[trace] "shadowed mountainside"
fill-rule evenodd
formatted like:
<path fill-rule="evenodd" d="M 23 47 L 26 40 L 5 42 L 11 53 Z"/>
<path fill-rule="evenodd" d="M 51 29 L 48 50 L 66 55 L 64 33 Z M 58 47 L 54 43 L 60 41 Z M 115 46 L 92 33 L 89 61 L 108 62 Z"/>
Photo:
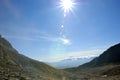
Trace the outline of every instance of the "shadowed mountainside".
<path fill-rule="evenodd" d="M 20 78 L 22 79 L 23 77 L 23 80 L 25 79 L 26 80 L 26 79 L 33 80 L 51 80 L 55 79 L 58 80 L 65 76 L 66 74 L 67 73 L 61 70 L 58 70 L 50 66 L 43 63 L 29 58 L 25 56 L 20 54 L 13 48 L 9 42 L 0 36 L 0 80 L 19 80 Z"/>
<path fill-rule="evenodd" d="M 78 79 L 79 80 L 79 79 L 82 80 L 120 80 L 120 43 L 118 44 L 117 44 L 111 47 L 104 52 L 98 57 L 89 62 L 84 64 L 80 66 L 75 68 L 70 68 L 64 70 L 74 73 L 76 77 L 76 80 Z M 80 79 L 81 78 L 83 79 Z"/>
<path fill-rule="evenodd" d="M 117 44 L 111 47 L 105 51 L 98 57 L 92 60 L 92 61 L 85 64 L 81 66 L 78 67 L 94 67 L 101 66 L 109 64 L 120 64 L 120 43 L 118 44 Z"/>

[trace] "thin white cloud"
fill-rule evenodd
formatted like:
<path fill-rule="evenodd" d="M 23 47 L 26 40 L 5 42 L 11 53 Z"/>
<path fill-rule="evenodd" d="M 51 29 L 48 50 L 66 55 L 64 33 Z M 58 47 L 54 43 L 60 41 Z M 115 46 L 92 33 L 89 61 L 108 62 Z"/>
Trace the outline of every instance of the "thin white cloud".
<path fill-rule="evenodd" d="M 60 42 L 65 45 L 70 45 L 71 43 L 69 39 L 65 38 L 57 37 L 45 36 L 39 36 L 39 38 L 44 39 L 50 41 L 54 41 L 52 42 L 56 41 L 54 42 Z"/>
<path fill-rule="evenodd" d="M 85 57 L 86 57 L 99 56 L 103 51 L 103 49 L 98 49 L 94 50 L 88 50 L 84 51 L 72 52 L 66 53 L 70 56 L 75 57 L 82 57 L 80 58 Z"/>
<path fill-rule="evenodd" d="M 70 45 L 71 43 L 70 39 L 65 38 L 61 37 L 58 37 L 54 36 L 54 37 L 49 34 L 45 33 L 41 32 L 43 33 L 39 32 L 41 33 L 36 32 L 39 34 L 35 34 L 29 35 L 29 31 L 28 33 L 21 34 L 17 34 L 11 35 L 13 34 L 9 35 L 5 35 L 6 38 L 11 38 L 19 40 L 23 40 L 32 41 L 39 41 L 43 40 L 52 42 L 56 42 L 60 43 L 64 45 Z"/>
<path fill-rule="evenodd" d="M 70 45 L 71 43 L 69 39 L 65 38 L 59 38 L 60 41 L 62 41 L 62 43 L 66 45 Z"/>
<path fill-rule="evenodd" d="M 100 55 L 102 53 L 103 53 L 104 50 L 102 49 L 98 49 L 94 50 L 88 50 L 84 51 L 72 52 L 68 52 L 64 54 L 59 55 L 54 57 L 52 56 L 53 57 L 41 58 L 41 61 L 49 62 L 53 62 L 61 60 L 71 58 L 69 57 L 76 58 L 85 58 L 96 57 Z"/>

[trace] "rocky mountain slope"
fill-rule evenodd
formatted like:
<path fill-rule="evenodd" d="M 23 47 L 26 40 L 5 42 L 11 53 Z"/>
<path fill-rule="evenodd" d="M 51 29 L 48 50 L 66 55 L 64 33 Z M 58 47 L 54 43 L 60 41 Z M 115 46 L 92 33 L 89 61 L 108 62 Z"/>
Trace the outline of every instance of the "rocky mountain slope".
<path fill-rule="evenodd" d="M 84 64 L 80 66 L 79 67 L 66 69 L 66 71 L 67 71 L 71 72 L 75 74 L 74 76 L 75 78 L 73 79 L 78 80 L 120 80 L 120 43 L 118 44 L 117 44 L 111 47 L 104 52 L 98 57 L 89 62 Z"/>
<path fill-rule="evenodd" d="M 63 70 L 58 70 L 50 66 L 43 63 L 29 58 L 25 56 L 20 54 L 13 48 L 9 42 L 0 36 L 0 80 L 52 80 L 56 79 L 54 80 L 59 80 L 63 78 L 63 77 L 67 75 L 66 72 L 62 71 Z"/>
<path fill-rule="evenodd" d="M 101 66 L 109 64 L 120 64 L 120 43 L 118 44 L 117 44 L 111 47 L 105 51 L 98 57 L 92 60 L 92 61 L 81 66 L 80 65 L 80 67 L 84 66 L 82 67 L 94 67 Z"/>

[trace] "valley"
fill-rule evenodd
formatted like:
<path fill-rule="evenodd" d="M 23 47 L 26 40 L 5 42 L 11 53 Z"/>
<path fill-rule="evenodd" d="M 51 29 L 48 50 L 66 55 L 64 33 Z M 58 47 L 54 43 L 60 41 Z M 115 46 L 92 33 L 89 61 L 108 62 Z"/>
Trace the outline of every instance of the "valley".
<path fill-rule="evenodd" d="M 0 80 L 119 80 L 120 78 L 120 58 L 119 60 L 120 54 L 120 44 L 117 44 L 111 47 L 104 52 L 98 57 L 95 58 L 91 61 L 77 67 L 71 68 L 62 69 L 62 70 L 54 68 L 42 62 L 37 61 L 29 58 L 17 52 L 7 40 L 1 37 L 0 38 Z"/>

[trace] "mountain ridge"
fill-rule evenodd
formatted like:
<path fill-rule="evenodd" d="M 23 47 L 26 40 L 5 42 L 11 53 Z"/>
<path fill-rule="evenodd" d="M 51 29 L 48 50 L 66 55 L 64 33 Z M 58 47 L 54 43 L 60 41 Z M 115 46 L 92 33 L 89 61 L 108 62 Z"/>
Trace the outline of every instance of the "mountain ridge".
<path fill-rule="evenodd" d="M 0 78 L 1 76 L 0 80 L 8 79 L 10 77 L 8 76 L 13 76 L 12 79 L 12 80 L 20 78 L 20 77 L 25 79 L 26 80 L 26 78 L 29 78 L 29 80 L 41 80 L 41 79 L 43 80 L 54 79 L 58 80 L 62 78 L 63 75 L 64 77 L 66 73 L 67 75 L 67 73 L 61 70 L 58 70 L 48 65 L 43 63 L 44 62 L 40 62 L 36 60 L 34 60 L 25 56 L 21 54 L 16 50 L 15 50 L 9 42 L 1 36 L 0 37 L 0 75 L 1 73 Z"/>
<path fill-rule="evenodd" d="M 78 67 L 86 67 L 84 66 L 88 67 L 86 66 L 90 67 L 94 67 L 101 66 L 109 64 L 120 64 L 120 43 L 117 44 L 113 46 L 112 46 L 105 51 L 98 57 L 94 58 L 91 62 L 86 63 Z"/>
<path fill-rule="evenodd" d="M 112 46 L 105 51 L 99 56 L 95 58 L 91 61 L 82 65 L 80 65 L 79 67 L 64 69 L 67 71 L 75 74 L 76 77 L 75 78 L 79 80 L 79 79 L 82 80 L 120 80 L 120 43 L 117 44 L 113 46 Z"/>

